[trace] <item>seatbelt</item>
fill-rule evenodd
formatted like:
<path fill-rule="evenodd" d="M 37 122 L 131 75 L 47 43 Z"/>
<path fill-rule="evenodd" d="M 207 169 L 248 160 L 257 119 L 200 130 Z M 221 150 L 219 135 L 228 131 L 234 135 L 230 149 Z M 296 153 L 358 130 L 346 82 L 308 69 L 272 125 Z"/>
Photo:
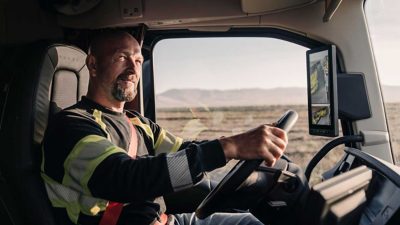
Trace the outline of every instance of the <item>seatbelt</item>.
<path fill-rule="evenodd" d="M 132 158 L 136 158 L 137 150 L 138 146 L 138 142 L 136 130 L 133 125 L 130 119 L 127 116 L 125 117 L 130 127 L 131 133 L 131 137 L 128 151 L 128 155 L 132 157 Z"/>
<path fill-rule="evenodd" d="M 100 221 L 99 225 L 116 225 L 122 211 L 123 207 L 123 203 L 114 202 L 110 200 L 103 215 Z M 136 130 L 133 125 L 129 118 L 126 115 L 126 119 L 130 127 L 131 133 L 131 137 L 129 145 L 128 154 L 131 158 L 136 158 L 138 143 Z"/>
<path fill-rule="evenodd" d="M 121 203 L 109 201 L 109 202 L 103 215 L 100 221 L 99 225 L 116 225 L 123 208 L 123 204 Z"/>

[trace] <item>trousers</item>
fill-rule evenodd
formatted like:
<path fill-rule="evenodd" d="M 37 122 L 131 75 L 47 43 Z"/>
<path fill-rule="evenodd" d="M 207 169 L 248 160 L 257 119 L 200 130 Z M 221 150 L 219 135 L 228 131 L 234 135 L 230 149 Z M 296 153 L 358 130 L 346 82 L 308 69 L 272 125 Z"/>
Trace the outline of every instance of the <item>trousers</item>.
<path fill-rule="evenodd" d="M 176 214 L 170 215 L 168 221 L 167 225 L 213 225 L 218 224 L 239 225 L 263 225 L 260 221 L 250 213 L 215 213 L 204 219 L 198 219 L 195 215 L 195 213 L 185 213 L 181 214 Z"/>

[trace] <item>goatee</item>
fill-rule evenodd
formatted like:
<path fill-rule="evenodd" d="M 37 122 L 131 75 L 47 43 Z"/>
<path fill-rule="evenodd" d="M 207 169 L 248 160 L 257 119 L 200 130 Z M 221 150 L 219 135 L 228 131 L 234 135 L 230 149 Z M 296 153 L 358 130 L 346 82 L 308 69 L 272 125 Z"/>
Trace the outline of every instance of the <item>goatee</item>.
<path fill-rule="evenodd" d="M 128 88 L 124 87 L 118 82 L 116 82 L 114 87 L 112 91 L 112 94 L 116 100 L 121 101 L 129 102 L 133 100 L 136 94 L 135 84 Z"/>

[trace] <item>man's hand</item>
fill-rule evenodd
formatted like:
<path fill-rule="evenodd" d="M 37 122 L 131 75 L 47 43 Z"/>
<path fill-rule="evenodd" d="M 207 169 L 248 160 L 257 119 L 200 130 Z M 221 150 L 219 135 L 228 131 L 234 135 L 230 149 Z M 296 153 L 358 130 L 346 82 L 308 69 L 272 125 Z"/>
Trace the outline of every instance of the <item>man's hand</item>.
<path fill-rule="evenodd" d="M 246 160 L 253 159 L 264 159 L 264 160 L 268 166 L 273 166 L 277 160 L 282 156 L 288 142 L 287 135 L 285 131 L 279 128 L 267 125 L 262 125 L 256 128 L 240 134 L 228 137 L 224 137 L 219 140 L 223 148 L 225 156 L 228 160 L 231 159 L 242 159 Z"/>

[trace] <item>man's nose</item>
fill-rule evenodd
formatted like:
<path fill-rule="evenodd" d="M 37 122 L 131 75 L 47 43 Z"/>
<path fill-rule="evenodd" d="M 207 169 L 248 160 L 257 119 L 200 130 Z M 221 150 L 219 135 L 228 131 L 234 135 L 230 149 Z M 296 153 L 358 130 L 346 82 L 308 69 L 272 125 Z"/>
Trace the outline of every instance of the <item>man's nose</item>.
<path fill-rule="evenodd" d="M 130 56 L 131 57 L 128 57 L 127 63 L 129 68 L 135 68 L 136 64 L 135 66 L 135 61 L 134 57 Z"/>

